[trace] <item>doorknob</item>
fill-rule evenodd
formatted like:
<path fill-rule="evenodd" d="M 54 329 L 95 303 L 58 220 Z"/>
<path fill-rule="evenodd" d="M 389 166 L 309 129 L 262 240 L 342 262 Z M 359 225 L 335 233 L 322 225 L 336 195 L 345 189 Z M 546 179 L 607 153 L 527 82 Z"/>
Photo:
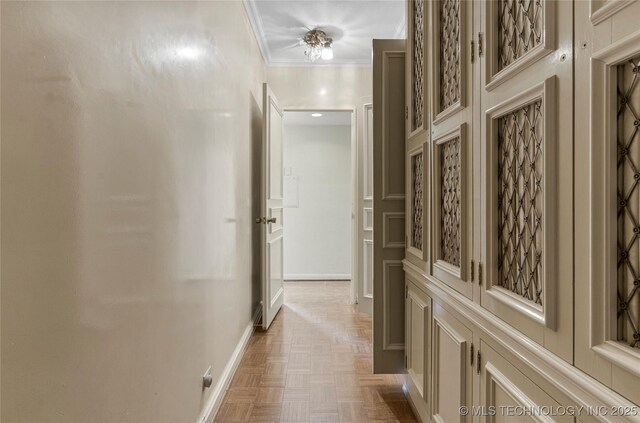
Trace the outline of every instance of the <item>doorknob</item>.
<path fill-rule="evenodd" d="M 260 224 L 260 223 L 264 224 L 271 223 L 275 223 L 277 222 L 277 218 L 273 217 L 268 219 L 265 217 L 261 217 L 263 218 L 256 218 L 255 221 L 256 224 Z"/>

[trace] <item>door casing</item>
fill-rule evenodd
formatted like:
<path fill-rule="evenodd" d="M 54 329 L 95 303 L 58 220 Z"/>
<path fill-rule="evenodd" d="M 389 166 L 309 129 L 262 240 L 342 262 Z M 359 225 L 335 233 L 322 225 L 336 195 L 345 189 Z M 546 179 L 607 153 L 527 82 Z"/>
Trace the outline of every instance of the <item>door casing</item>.
<path fill-rule="evenodd" d="M 357 151 L 358 147 L 357 140 L 357 109 L 353 108 L 289 108 L 283 107 L 284 113 L 291 112 L 320 112 L 347 112 L 351 113 L 351 194 L 352 201 L 351 210 L 351 263 L 350 298 L 351 304 L 357 304 L 357 284 L 356 282 L 358 277 L 357 260 L 358 231 L 357 230 L 359 223 L 357 209 L 358 190 L 357 177 L 358 173 L 357 164 Z"/>

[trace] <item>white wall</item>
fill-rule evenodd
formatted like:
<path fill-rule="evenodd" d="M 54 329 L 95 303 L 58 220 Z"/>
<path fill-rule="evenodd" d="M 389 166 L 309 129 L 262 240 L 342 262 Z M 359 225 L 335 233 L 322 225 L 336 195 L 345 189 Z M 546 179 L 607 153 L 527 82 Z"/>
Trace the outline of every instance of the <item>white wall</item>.
<path fill-rule="evenodd" d="M 284 161 L 285 173 L 290 175 L 285 177 L 284 244 L 284 259 L 285 279 L 293 280 L 300 279 L 351 279 L 351 205 L 352 201 L 351 170 L 351 126 L 318 125 L 292 126 L 286 125 L 285 129 L 284 142 Z"/>
<path fill-rule="evenodd" d="M 358 150 L 362 149 L 363 141 L 363 104 L 371 102 L 372 90 L 372 67 L 325 67 L 319 68 L 310 66 L 308 67 L 271 67 L 267 69 L 268 80 L 282 107 L 286 109 L 354 109 L 356 113 L 356 125 Z M 355 281 L 359 279 L 357 263 L 352 268 L 352 277 Z M 354 221 L 355 228 L 362 224 L 357 212 Z M 357 262 L 361 258 L 353 257 L 353 261 Z M 355 299 L 355 292 L 352 292 L 352 299 Z"/>
<path fill-rule="evenodd" d="M 241 2 L 219 1 L 211 2 L 2 2 L 1 137 L 1 242 L 2 422 L 194 423 L 213 390 L 201 391 L 201 374 L 211 365 L 215 384 L 249 324 L 259 296 L 258 267 L 251 259 L 259 235 L 253 222 L 259 164 L 261 131 L 261 84 L 266 78 L 266 70 Z"/>
<path fill-rule="evenodd" d="M 269 82 L 282 107 L 286 109 L 357 109 L 360 115 L 363 98 L 372 96 L 372 67 L 310 67 L 271 67 L 267 69 Z"/>

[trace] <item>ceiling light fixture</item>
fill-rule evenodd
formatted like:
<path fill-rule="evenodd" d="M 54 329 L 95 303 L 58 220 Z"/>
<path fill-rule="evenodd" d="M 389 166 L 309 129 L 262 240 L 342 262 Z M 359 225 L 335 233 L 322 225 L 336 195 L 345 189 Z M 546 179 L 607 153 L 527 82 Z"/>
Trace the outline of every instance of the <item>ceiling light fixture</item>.
<path fill-rule="evenodd" d="M 313 62 L 320 58 L 324 60 L 329 60 L 333 59 L 333 53 L 331 45 L 333 41 L 325 32 L 319 29 L 314 29 L 307 32 L 303 37 L 302 42 L 307 45 L 304 53 L 307 61 Z"/>
<path fill-rule="evenodd" d="M 322 114 L 320 113 L 312 113 L 311 116 L 314 117 L 322 117 Z"/>

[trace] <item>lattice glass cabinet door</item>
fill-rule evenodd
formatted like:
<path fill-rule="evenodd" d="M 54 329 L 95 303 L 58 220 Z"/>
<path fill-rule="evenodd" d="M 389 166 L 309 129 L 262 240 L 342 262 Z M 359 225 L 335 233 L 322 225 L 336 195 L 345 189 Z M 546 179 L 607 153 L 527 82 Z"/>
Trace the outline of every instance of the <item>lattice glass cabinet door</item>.
<path fill-rule="evenodd" d="M 431 275 L 469 298 L 473 297 L 473 285 L 471 281 L 473 229 L 473 144 L 473 82 L 474 70 L 469 42 L 473 34 L 474 15 L 477 3 L 461 0 L 440 0 L 430 2 L 430 14 L 432 32 L 430 73 L 433 90 L 431 97 L 431 148 L 432 208 L 431 224 L 432 232 Z"/>
<path fill-rule="evenodd" d="M 427 39 L 426 35 L 427 13 L 427 0 L 411 0 L 408 2 L 407 15 L 408 28 L 407 37 L 408 41 L 407 48 L 407 137 L 411 138 L 426 130 L 429 118 L 427 114 L 427 85 L 426 81 L 427 53 Z"/>
<path fill-rule="evenodd" d="M 429 217 L 429 153 L 424 147 L 428 138 L 428 130 L 430 118 L 428 114 L 427 99 L 428 92 L 427 69 L 428 46 L 426 29 L 428 21 L 428 0 L 409 0 L 407 10 L 408 30 L 407 34 L 406 71 L 406 140 L 407 198 L 406 208 L 409 214 L 406 224 L 407 239 L 406 258 L 414 264 L 422 268 L 427 267 L 430 242 L 428 221 Z"/>
<path fill-rule="evenodd" d="M 477 42 L 484 43 L 484 54 L 479 57 L 481 72 L 481 117 L 483 126 L 481 147 L 483 231 L 482 251 L 483 277 L 480 299 L 481 305 L 568 361 L 571 357 L 572 313 L 572 268 L 558 263 L 571 263 L 573 259 L 572 244 L 572 177 L 573 150 L 572 105 L 573 87 L 572 62 L 569 58 L 573 37 L 572 3 L 541 0 L 497 0 L 484 3 L 484 18 Z"/>
<path fill-rule="evenodd" d="M 576 85 L 588 86 L 590 90 L 576 91 L 576 115 L 588 115 L 588 124 L 576 125 L 576 163 L 586 163 L 575 169 L 576 204 L 585 204 L 584 208 L 576 208 L 576 224 L 589 230 L 576 231 L 575 239 L 576 257 L 576 283 L 585 281 L 575 292 L 576 316 L 576 335 L 575 360 L 576 366 L 633 402 L 640 403 L 640 272 L 640 9 L 640 2 L 592 2 L 576 7 L 576 30 L 585 35 L 585 54 L 576 58 Z M 602 38 L 603 29 L 615 28 L 610 37 Z"/>
<path fill-rule="evenodd" d="M 640 55 L 629 59 L 617 66 L 617 152 L 617 196 L 618 200 L 617 223 L 617 240 L 618 251 L 616 289 L 617 304 L 616 313 L 616 339 L 640 351 L 640 179 Z"/>

